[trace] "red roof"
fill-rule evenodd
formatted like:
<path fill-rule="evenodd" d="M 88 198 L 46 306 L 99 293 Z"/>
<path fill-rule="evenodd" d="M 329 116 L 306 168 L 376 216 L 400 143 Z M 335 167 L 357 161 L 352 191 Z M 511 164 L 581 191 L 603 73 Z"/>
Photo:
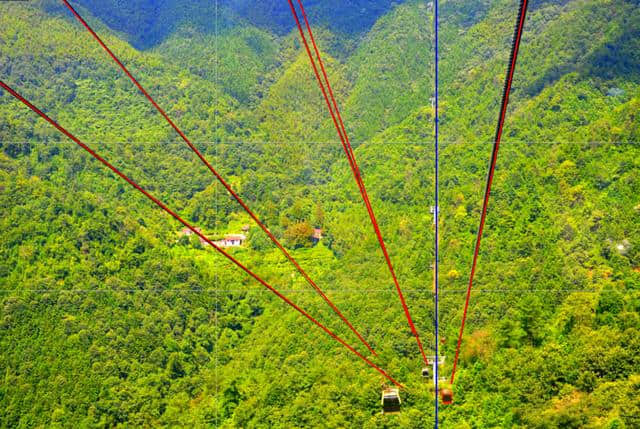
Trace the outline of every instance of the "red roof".
<path fill-rule="evenodd" d="M 180 231 L 181 236 L 182 235 L 190 235 L 194 234 L 192 230 L 186 227 Z M 195 230 L 200 233 L 203 231 L 201 229 L 196 227 Z"/>
<path fill-rule="evenodd" d="M 246 240 L 246 236 L 242 234 L 230 234 L 225 236 L 225 240 L 238 240 L 242 241 Z"/>

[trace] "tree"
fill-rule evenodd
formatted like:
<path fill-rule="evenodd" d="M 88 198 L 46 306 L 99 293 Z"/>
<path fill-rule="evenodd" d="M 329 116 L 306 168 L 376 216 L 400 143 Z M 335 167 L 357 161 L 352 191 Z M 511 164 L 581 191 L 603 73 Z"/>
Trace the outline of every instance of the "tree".
<path fill-rule="evenodd" d="M 321 204 L 319 202 L 314 209 L 313 220 L 313 226 L 319 228 L 323 228 L 324 226 L 325 218 L 325 214 Z"/>
<path fill-rule="evenodd" d="M 499 324 L 498 329 L 499 335 L 498 342 L 501 347 L 510 348 L 516 348 L 520 345 L 523 338 L 528 334 L 523 330 L 516 311 L 511 308 Z"/>
<path fill-rule="evenodd" d="M 303 222 L 299 222 L 292 225 L 286 230 L 284 235 L 286 244 L 290 247 L 295 248 L 307 247 L 311 247 L 312 243 L 313 228 L 308 222 L 304 221 Z"/>
<path fill-rule="evenodd" d="M 259 251 L 263 251 L 269 248 L 272 244 L 269 238 L 266 233 L 260 229 L 252 228 L 249 233 L 249 237 L 248 238 L 249 244 L 253 250 Z"/>

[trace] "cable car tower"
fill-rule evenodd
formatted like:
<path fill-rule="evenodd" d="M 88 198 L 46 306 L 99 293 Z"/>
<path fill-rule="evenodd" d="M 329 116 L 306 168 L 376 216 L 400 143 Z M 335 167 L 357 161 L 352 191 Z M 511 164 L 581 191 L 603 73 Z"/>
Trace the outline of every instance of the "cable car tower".
<path fill-rule="evenodd" d="M 434 225 L 436 224 L 438 217 L 438 216 L 440 213 L 440 207 L 438 206 L 431 206 L 430 209 L 430 213 L 435 216 L 433 221 Z M 436 212 L 437 209 L 437 214 Z"/>
<path fill-rule="evenodd" d="M 436 395 L 440 395 L 443 404 L 447 405 L 453 403 L 453 390 L 449 387 L 441 387 L 444 386 L 448 386 L 448 382 L 447 378 L 438 376 L 439 372 L 438 369 L 444 365 L 446 357 L 441 354 L 436 360 L 436 356 L 428 356 L 428 362 L 432 367 L 424 367 L 422 370 L 422 377 L 426 379 L 432 378 Z"/>
<path fill-rule="evenodd" d="M 428 362 L 431 366 L 431 368 L 425 366 L 422 370 L 422 377 L 426 379 L 430 377 L 433 379 L 434 385 L 437 389 L 436 377 L 439 371 L 436 370 L 436 366 L 440 367 L 444 365 L 446 357 L 441 355 L 436 358 L 435 356 L 428 356 Z M 441 377 L 439 380 L 443 380 Z"/>

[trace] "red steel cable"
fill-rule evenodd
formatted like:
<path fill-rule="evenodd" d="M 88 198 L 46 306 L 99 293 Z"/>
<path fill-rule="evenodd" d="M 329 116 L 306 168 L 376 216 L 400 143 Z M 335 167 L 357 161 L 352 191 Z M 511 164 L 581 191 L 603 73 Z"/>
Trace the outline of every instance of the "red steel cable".
<path fill-rule="evenodd" d="M 288 0 L 290 7 L 315 75 L 335 126 L 348 159 L 350 165 L 368 212 L 373 227 L 377 237 L 388 267 L 391 274 L 406 317 L 411 330 L 417 342 L 423 360 L 427 366 L 428 362 L 418 333 L 410 314 L 410 312 L 396 276 L 394 269 L 372 207 L 349 140 L 324 65 L 301 0 L 298 0 L 305 23 L 322 71 L 327 87 L 330 96 L 328 96 L 305 35 L 296 10 L 291 0 Z M 332 102 L 328 101 L 330 97 Z"/>
<path fill-rule="evenodd" d="M 364 188 L 364 183 L 360 174 L 359 170 L 348 135 L 345 128 L 338 105 L 335 98 L 334 93 L 323 62 L 322 57 L 315 40 L 302 0 L 297 0 L 300 7 L 304 22 L 308 32 L 317 58 L 332 102 L 336 113 L 337 118 L 341 128 L 342 133 L 346 141 L 347 146 L 354 165 L 363 188 Z"/>
<path fill-rule="evenodd" d="M 294 8 L 292 10 L 302 38 L 306 48 L 317 78 L 335 124 L 335 118 L 337 118 L 338 125 L 336 127 L 347 156 L 355 178 L 357 182 L 374 228 L 378 232 L 379 228 L 358 165 L 347 133 L 341 115 L 325 66 L 318 48 L 305 10 L 302 1 L 298 0 L 302 15 L 308 32 L 326 84 L 329 96 L 333 105 L 333 109 L 329 103 L 324 89 L 324 85 L 322 80 L 317 72 L 315 61 L 309 50 L 307 41 Z M 335 108 L 335 117 L 333 110 Z"/>
<path fill-rule="evenodd" d="M 175 123 L 171 119 L 168 115 L 156 102 L 146 90 L 88 24 L 70 4 L 67 0 L 61 0 L 78 20 L 88 31 L 114 61 L 130 79 L 135 85 L 185 142 L 225 188 L 266 234 L 305 279 L 358 338 L 374 356 L 377 356 L 376 352 L 364 338 L 310 277 L 277 239 L 259 219 L 248 206 L 213 167 L 204 156 L 192 143 Z"/>
<path fill-rule="evenodd" d="M 362 194 L 362 185 L 355 171 L 356 171 L 353 163 L 353 159 L 346 143 L 330 102 L 327 93 L 312 55 L 305 35 L 301 25 L 295 8 L 291 0 L 288 0 L 293 16 L 295 20 L 307 53 L 310 59 L 313 70 L 320 87 L 323 96 L 328 108 L 335 127 L 338 131 L 339 137 L 344 149 L 360 191 Z M 367 210 L 370 211 L 370 207 L 367 203 Z"/>
<path fill-rule="evenodd" d="M 154 203 L 164 211 L 188 228 L 227 259 L 250 276 L 272 292 L 287 304 L 310 321 L 343 346 L 381 374 L 388 380 L 400 388 L 405 388 L 382 369 L 365 357 L 355 349 L 313 317 L 241 263 L 232 256 L 219 247 L 195 227 L 182 218 L 163 203 L 145 190 L 139 185 L 99 155 L 85 144 L 14 90 L 0 79 L 0 86 L 38 115 L 44 119 L 101 163 Z"/>
<path fill-rule="evenodd" d="M 508 103 L 518 54 L 528 5 L 528 0 L 521 0 L 515 31 L 510 59 L 506 78 L 501 107 L 488 174 L 480 222 L 476 239 L 473 259 L 466 297 L 464 308 L 463 316 L 459 333 L 451 377 L 451 383 L 454 382 L 465 325 L 469 306 L 471 291 L 475 274 L 486 217 L 492 184 L 497 161 L 498 153 L 502 136 Z"/>

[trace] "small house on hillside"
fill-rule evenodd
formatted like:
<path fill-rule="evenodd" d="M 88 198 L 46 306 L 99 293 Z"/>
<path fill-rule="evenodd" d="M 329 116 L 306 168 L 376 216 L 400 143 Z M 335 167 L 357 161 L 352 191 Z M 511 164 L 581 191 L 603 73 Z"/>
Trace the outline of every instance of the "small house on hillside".
<path fill-rule="evenodd" d="M 312 237 L 311 237 L 314 244 L 317 244 L 323 237 L 323 230 L 320 228 L 314 228 Z"/>
<path fill-rule="evenodd" d="M 221 240 L 215 241 L 215 243 L 218 247 L 222 247 L 226 248 L 231 247 L 240 247 L 245 244 L 247 239 L 246 235 L 242 234 L 228 234 Z"/>
<path fill-rule="evenodd" d="M 246 240 L 247 237 L 243 234 L 229 234 L 231 235 L 226 235 L 224 240 L 226 243 L 226 247 L 238 247 L 243 245 Z"/>
<path fill-rule="evenodd" d="M 180 235 L 189 237 L 196 234 L 192 231 L 192 230 L 186 227 L 180 231 Z M 202 237 L 198 236 L 199 239 L 201 244 L 205 246 L 206 242 Z M 196 227 L 195 229 L 198 233 L 202 233 L 201 229 Z"/>
<path fill-rule="evenodd" d="M 183 236 L 190 236 L 194 234 L 194 232 L 190 229 L 186 227 L 180 231 L 180 235 Z M 195 228 L 196 230 L 200 232 L 200 230 L 199 228 Z"/>

